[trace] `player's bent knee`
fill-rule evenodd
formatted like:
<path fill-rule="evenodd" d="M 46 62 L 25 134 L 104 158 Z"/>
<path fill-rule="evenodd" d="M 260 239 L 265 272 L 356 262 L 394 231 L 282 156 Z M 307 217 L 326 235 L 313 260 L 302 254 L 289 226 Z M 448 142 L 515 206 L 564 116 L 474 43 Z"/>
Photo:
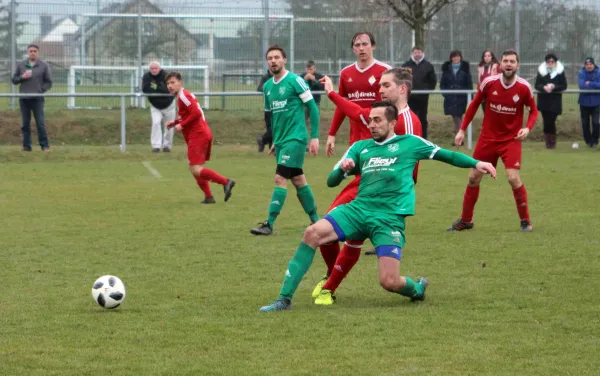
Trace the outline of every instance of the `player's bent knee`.
<path fill-rule="evenodd" d="M 382 274 L 384 275 L 380 275 L 380 284 L 382 288 L 388 291 L 394 292 L 401 288 L 400 283 L 399 277 L 391 274 Z"/>
<path fill-rule="evenodd" d="M 279 187 L 283 187 L 283 188 L 287 187 L 287 183 L 288 179 L 285 178 L 278 174 L 276 174 L 274 178 L 274 184 Z"/>
<path fill-rule="evenodd" d="M 203 165 L 190 165 L 189 168 L 190 172 L 195 176 L 199 176 L 200 175 L 203 168 Z"/>

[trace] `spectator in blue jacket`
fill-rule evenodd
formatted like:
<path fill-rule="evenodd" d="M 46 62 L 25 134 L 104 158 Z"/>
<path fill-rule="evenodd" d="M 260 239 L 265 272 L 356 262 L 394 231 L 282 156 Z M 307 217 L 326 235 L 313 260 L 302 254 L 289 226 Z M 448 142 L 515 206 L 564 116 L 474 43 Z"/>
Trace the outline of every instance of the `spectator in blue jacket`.
<path fill-rule="evenodd" d="M 579 96 L 579 101 L 584 140 L 589 147 L 594 147 L 598 145 L 600 134 L 600 92 L 596 93 L 581 93 Z M 592 57 L 585 58 L 584 66 L 579 73 L 578 78 L 579 84 L 579 88 L 589 90 L 600 89 L 600 68 L 595 63 Z M 591 119 L 592 128 L 590 130 L 590 117 Z"/>
<path fill-rule="evenodd" d="M 459 50 L 455 50 L 450 53 L 449 60 L 442 65 L 442 74 L 440 84 L 440 89 L 445 90 L 473 90 L 472 77 L 470 71 L 470 66 L 468 62 L 463 60 L 462 54 Z M 443 94 L 444 100 L 444 114 L 451 116 L 456 131 L 458 131 L 462 122 L 462 118 L 467 109 L 468 101 L 467 94 Z"/>

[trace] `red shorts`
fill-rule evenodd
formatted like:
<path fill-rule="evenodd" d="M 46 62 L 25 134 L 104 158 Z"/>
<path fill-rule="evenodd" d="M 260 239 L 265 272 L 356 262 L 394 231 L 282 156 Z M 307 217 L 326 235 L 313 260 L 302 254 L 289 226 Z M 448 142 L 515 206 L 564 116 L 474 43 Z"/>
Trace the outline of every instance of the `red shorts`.
<path fill-rule="evenodd" d="M 496 166 L 499 158 L 501 159 L 506 169 L 520 169 L 522 162 L 522 142 L 518 140 L 509 140 L 509 141 L 498 143 L 499 142 L 478 141 L 473 154 L 473 158 L 481 161 L 488 162 Z"/>
<path fill-rule="evenodd" d="M 355 178 L 348 184 L 344 187 L 336 197 L 327 212 L 331 211 L 334 208 L 340 205 L 349 203 L 355 199 L 357 195 L 360 182 L 360 176 L 355 176 Z"/>
<path fill-rule="evenodd" d="M 210 160 L 211 152 L 212 141 L 212 137 L 208 138 L 193 138 L 188 141 L 188 148 L 187 153 L 188 157 L 189 165 L 203 165 Z"/>

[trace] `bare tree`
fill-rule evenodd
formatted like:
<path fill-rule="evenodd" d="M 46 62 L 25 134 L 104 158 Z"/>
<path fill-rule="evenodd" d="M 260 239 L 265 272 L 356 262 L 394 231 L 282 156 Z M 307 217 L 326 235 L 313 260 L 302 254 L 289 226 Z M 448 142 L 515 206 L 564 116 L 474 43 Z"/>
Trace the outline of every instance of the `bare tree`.
<path fill-rule="evenodd" d="M 410 27 L 415 31 L 415 44 L 424 48 L 425 44 L 425 25 L 445 6 L 456 2 L 458 0 L 370 0 L 369 3 L 382 8 L 393 12 L 393 14 L 401 19 Z"/>

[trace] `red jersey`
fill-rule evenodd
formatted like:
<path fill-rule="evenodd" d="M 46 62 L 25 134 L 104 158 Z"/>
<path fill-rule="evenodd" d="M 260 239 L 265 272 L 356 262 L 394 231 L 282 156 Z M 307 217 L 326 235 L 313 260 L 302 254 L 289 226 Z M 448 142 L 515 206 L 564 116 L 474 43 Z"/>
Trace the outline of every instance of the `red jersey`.
<path fill-rule="evenodd" d="M 364 108 L 370 108 L 371 103 L 380 100 L 379 87 L 379 83 L 382 73 L 392 67 L 375 60 L 372 64 L 364 69 L 360 69 L 357 63 L 348 66 L 341 70 L 340 76 L 339 95 L 355 103 Z M 350 132 L 349 143 L 352 144 L 357 141 L 371 138 L 370 132 L 361 121 L 350 119 Z M 329 136 L 335 136 L 346 116 L 339 108 L 336 108 L 329 131 Z"/>
<path fill-rule="evenodd" d="M 506 86 L 502 80 L 502 74 L 487 77 L 480 85 L 474 99 L 469 105 L 461 126 L 462 131 L 466 130 L 469 124 L 473 119 L 482 101 L 486 101 L 481 133 L 479 139 L 484 141 L 503 142 L 515 139 L 519 131 L 523 126 L 524 108 L 529 106 L 529 113 L 526 127 L 532 129 L 538 116 L 538 112 L 533 95 L 533 89 L 526 80 L 517 76 L 512 84 Z"/>
<path fill-rule="evenodd" d="M 205 119 L 204 114 L 195 96 L 195 95 L 184 89 L 182 89 L 177 96 L 178 115 L 179 119 L 176 122 L 182 126 L 182 133 L 187 143 L 190 138 L 211 138 L 211 131 Z"/>
<path fill-rule="evenodd" d="M 353 121 L 360 122 L 362 126 L 367 130 L 370 138 L 372 137 L 368 127 L 371 108 L 362 108 L 357 104 L 344 99 L 334 92 L 330 92 L 328 96 L 336 105 L 336 110 L 339 109 Z M 411 134 L 419 136 L 422 136 L 422 125 L 417 115 L 407 106 L 399 111 L 397 123 L 394 129 L 395 134 L 400 135 Z M 418 162 L 414 169 L 413 176 L 414 182 L 417 183 L 418 167 Z"/>

